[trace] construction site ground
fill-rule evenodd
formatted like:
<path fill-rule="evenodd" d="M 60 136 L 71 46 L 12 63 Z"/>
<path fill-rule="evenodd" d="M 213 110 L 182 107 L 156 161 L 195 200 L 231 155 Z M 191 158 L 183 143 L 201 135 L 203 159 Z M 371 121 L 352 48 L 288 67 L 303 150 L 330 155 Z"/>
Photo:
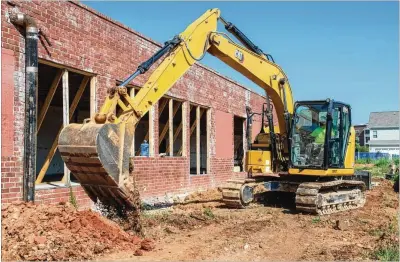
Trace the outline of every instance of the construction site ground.
<path fill-rule="evenodd" d="M 142 212 L 141 218 L 143 233 L 140 237 L 129 231 L 122 221 L 117 223 L 105 219 L 92 211 L 76 211 L 68 204 L 60 205 L 50 208 L 43 205 L 39 208 L 29 208 L 24 204 L 2 207 L 2 260 L 15 259 L 31 260 L 92 259 L 104 261 L 115 260 L 136 260 L 141 261 L 184 260 L 254 261 L 277 260 L 362 260 L 388 259 L 393 257 L 393 252 L 398 252 L 398 196 L 392 189 L 393 182 L 384 179 L 374 180 L 377 185 L 367 193 L 367 202 L 363 208 L 320 217 L 296 212 L 291 205 L 291 195 L 281 196 L 278 206 L 275 194 L 270 196 L 270 202 L 253 206 L 247 209 L 240 210 L 228 209 L 220 201 L 222 196 L 218 190 L 213 190 L 188 196 L 186 203 L 167 208 Z M 21 206 L 25 206 L 21 212 Z"/>

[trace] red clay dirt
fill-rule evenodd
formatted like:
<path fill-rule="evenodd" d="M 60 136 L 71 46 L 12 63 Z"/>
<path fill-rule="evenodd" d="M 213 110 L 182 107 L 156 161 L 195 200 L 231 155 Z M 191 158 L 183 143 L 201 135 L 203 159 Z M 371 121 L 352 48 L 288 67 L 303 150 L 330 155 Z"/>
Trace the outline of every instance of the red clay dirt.
<path fill-rule="evenodd" d="M 146 235 L 156 240 L 156 249 L 134 259 L 141 261 L 153 261 L 172 260 L 176 261 L 201 260 L 226 261 L 262 261 L 269 260 L 278 261 L 287 260 L 291 261 L 300 260 L 310 261 L 337 260 L 374 260 L 373 252 L 386 242 L 398 243 L 398 224 L 397 219 L 399 202 L 397 194 L 393 191 L 391 182 L 381 179 L 378 186 L 367 192 L 367 203 L 363 208 L 320 217 L 299 213 L 286 207 L 257 205 L 244 210 L 226 209 L 220 201 L 216 200 L 212 202 L 202 203 L 197 195 L 188 198 L 191 204 L 179 205 L 165 211 L 149 212 L 143 216 L 143 227 Z M 124 251 L 104 255 L 100 260 L 128 259 L 132 256 Z M 203 195 L 214 195 L 214 191 Z"/>
<path fill-rule="evenodd" d="M 129 251 L 133 253 L 142 247 L 142 239 L 134 235 L 124 232 L 117 224 L 106 219 L 92 210 L 78 211 L 68 203 L 61 203 L 57 205 L 50 205 L 26 203 L 21 203 L 12 204 L 4 204 L 2 207 L 2 260 L 85 260 L 92 259 L 102 254 L 119 250 Z M 145 245 L 149 245 L 150 240 L 146 240 Z"/>
<path fill-rule="evenodd" d="M 193 260 L 233 261 L 298 260 L 371 260 L 373 251 L 387 243 L 398 243 L 398 222 L 397 218 L 399 203 L 398 195 L 394 192 L 390 181 L 380 180 L 379 185 L 367 192 L 367 203 L 363 208 L 320 217 L 299 213 L 286 206 L 257 205 L 243 210 L 227 209 L 222 203 L 217 190 L 195 194 L 187 198 L 185 203 L 163 210 L 147 211 L 141 214 L 143 233 L 146 238 L 142 239 L 132 233 L 124 232 L 125 224 L 112 222 L 92 211 L 78 211 L 69 204 L 51 205 L 38 205 L 22 203 L 2 206 L 2 260 L 82 260 L 95 259 L 108 261 L 118 259 L 145 261 L 176 260 L 182 261 Z"/>

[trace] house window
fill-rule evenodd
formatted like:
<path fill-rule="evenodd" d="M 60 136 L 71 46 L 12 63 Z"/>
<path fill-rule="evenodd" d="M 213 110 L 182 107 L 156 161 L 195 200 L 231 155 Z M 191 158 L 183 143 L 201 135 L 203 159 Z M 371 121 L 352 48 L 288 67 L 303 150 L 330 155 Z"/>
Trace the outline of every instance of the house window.
<path fill-rule="evenodd" d="M 70 185 L 70 182 L 77 182 L 77 180 L 64 163 L 58 148 L 58 138 L 62 128 L 70 123 L 77 123 L 81 124 L 84 120 L 93 116 L 96 108 L 96 76 L 86 72 L 82 72 L 74 69 L 50 65 L 44 61 L 39 63 L 38 78 L 38 91 L 37 89 L 38 103 L 37 136 L 36 179 L 35 184 L 41 184 Z"/>
<path fill-rule="evenodd" d="M 193 175 L 208 174 L 208 165 L 207 160 L 208 152 L 208 137 L 209 133 L 208 126 L 208 109 L 195 105 L 191 105 L 190 114 L 190 174 Z"/>
<path fill-rule="evenodd" d="M 159 153 L 168 156 L 182 156 L 182 128 L 183 124 L 182 109 L 182 102 L 169 98 L 164 97 L 160 99 L 159 104 Z"/>
<path fill-rule="evenodd" d="M 141 150 L 141 146 L 146 140 L 146 143 L 150 144 L 151 143 L 149 134 L 150 130 L 150 119 L 149 112 L 148 112 L 142 116 L 136 126 L 136 127 L 132 143 L 131 154 L 132 158 L 134 156 L 141 156 L 142 154 Z M 127 87 L 129 94 L 132 99 L 134 99 L 135 95 L 139 92 L 140 88 L 135 86 L 128 85 Z M 150 149 L 149 151 L 149 155 L 151 155 Z"/>
<path fill-rule="evenodd" d="M 243 160 L 244 156 L 243 143 L 243 137 L 244 131 L 243 133 L 244 125 L 244 121 L 245 119 L 240 117 L 234 116 L 234 168 L 234 172 L 242 172 L 243 170 Z"/>
<path fill-rule="evenodd" d="M 377 131 L 375 129 L 373 132 L 373 138 L 377 138 Z"/>

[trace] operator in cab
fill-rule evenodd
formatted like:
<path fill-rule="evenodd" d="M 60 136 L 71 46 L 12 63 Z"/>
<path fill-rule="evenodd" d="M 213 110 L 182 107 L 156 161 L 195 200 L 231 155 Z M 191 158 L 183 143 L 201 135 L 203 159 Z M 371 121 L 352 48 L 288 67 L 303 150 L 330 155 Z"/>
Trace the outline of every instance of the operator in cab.
<path fill-rule="evenodd" d="M 319 122 L 320 125 L 314 129 L 312 133 L 310 134 L 314 139 L 314 143 L 321 145 L 321 144 L 323 145 L 325 141 L 326 125 L 326 118 L 322 116 Z"/>

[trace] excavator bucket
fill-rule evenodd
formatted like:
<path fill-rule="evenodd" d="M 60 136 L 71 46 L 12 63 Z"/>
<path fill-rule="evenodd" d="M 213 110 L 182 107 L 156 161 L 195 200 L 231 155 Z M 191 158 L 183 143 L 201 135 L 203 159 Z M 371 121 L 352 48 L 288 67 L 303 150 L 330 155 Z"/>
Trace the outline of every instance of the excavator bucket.
<path fill-rule="evenodd" d="M 132 197 L 133 187 L 133 183 L 129 183 L 129 164 L 130 152 L 134 130 L 133 124 L 122 123 L 116 124 L 98 124 L 91 122 L 81 124 L 69 124 L 62 130 L 59 137 L 58 146 L 61 156 L 67 167 L 76 178 L 89 196 L 95 202 L 99 201 L 103 204 L 127 209 L 135 207 Z"/>

